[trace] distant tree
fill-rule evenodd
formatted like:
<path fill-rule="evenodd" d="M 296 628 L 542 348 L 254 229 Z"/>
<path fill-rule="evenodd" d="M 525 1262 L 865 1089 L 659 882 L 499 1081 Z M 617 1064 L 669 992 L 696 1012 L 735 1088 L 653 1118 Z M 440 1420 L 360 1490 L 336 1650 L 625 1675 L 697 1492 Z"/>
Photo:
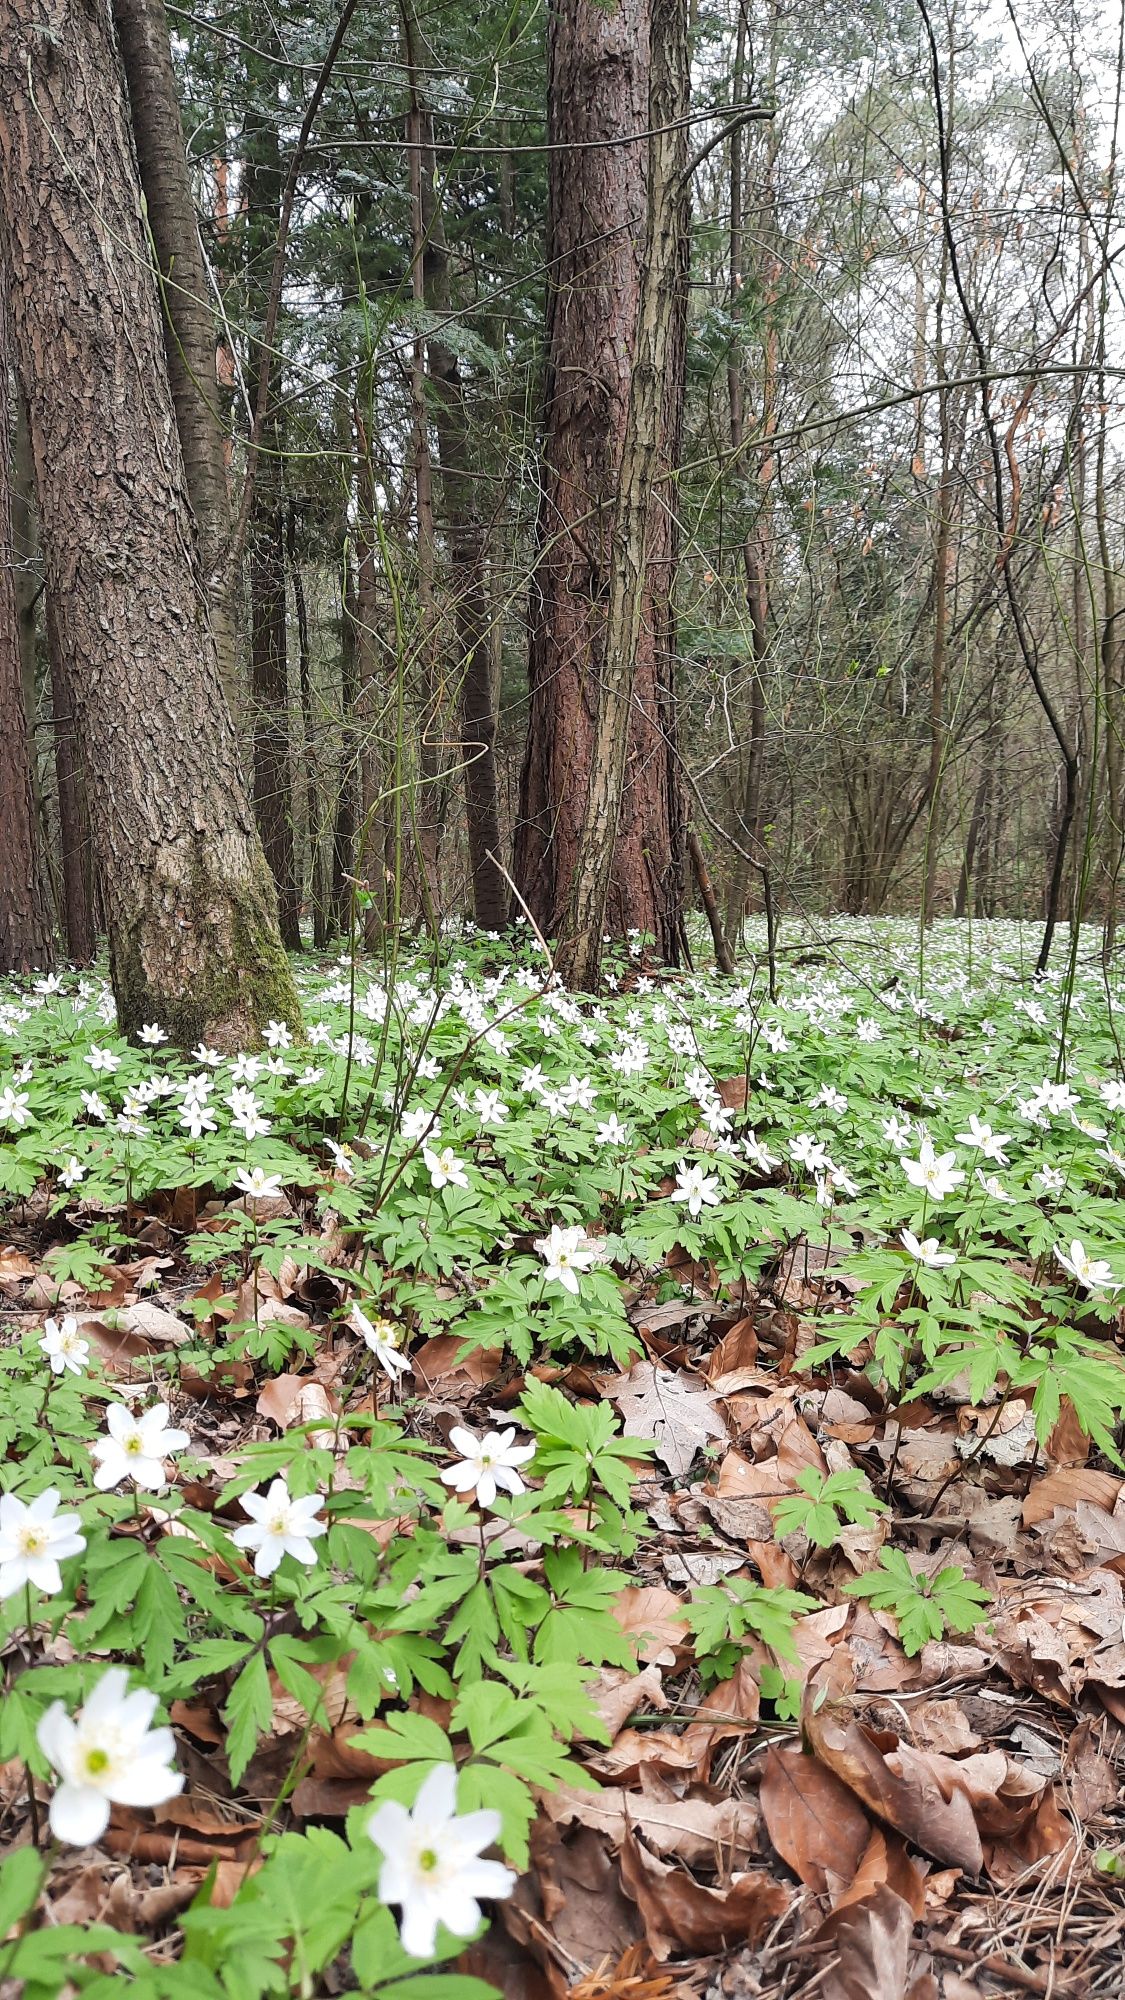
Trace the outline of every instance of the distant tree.
<path fill-rule="evenodd" d="M 164 0 L 113 0 L 113 16 L 121 51 L 148 226 L 160 274 L 167 363 L 190 501 L 195 516 L 219 664 L 229 702 L 235 703 L 238 680 L 237 636 L 225 563 L 231 520 L 216 369 L 216 346 L 207 275 L 187 160 Z"/>
<path fill-rule="evenodd" d="M 538 560 L 532 589 L 529 718 L 515 851 L 516 884 L 545 934 L 583 927 L 587 969 L 600 949 L 602 923 L 619 936 L 632 927 L 653 935 L 659 955 L 673 962 L 680 951 L 682 836 L 674 750 L 672 584 L 676 540 L 674 503 L 657 477 L 675 456 L 682 402 L 684 292 L 679 245 L 664 234 L 685 190 L 650 186 L 650 158 L 672 176 L 686 164 L 686 77 L 671 75 L 685 42 L 679 26 L 670 47 L 652 33 L 661 106 L 678 105 L 679 127 L 666 147 L 650 147 L 650 21 L 647 0 L 619 0 L 611 8 L 558 0 L 549 17 L 548 102 L 550 152 L 547 261 L 549 274 L 545 416 Z M 643 369 L 631 441 L 638 456 L 621 478 L 633 377 Z M 645 258 L 659 257 L 662 292 L 642 302 Z"/>

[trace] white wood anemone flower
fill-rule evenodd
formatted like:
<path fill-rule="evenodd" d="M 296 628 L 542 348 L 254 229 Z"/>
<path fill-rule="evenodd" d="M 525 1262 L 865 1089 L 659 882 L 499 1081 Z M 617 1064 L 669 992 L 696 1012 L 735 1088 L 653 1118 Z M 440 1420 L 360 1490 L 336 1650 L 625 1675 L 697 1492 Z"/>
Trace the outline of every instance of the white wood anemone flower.
<path fill-rule="evenodd" d="M 410 1811 L 396 1801 L 383 1802 L 366 1823 L 367 1834 L 384 1855 L 378 1886 L 380 1901 L 401 1906 L 400 1935 L 404 1951 L 421 1960 L 434 1954 L 439 1923 L 457 1938 L 471 1938 L 481 1922 L 480 1898 L 501 1899 L 510 1896 L 518 1877 L 499 1861 L 482 1858 L 482 1850 L 498 1838 L 502 1816 L 492 1808 L 457 1814 L 457 1772 L 453 1765 L 437 1765 L 425 1778 Z"/>
<path fill-rule="evenodd" d="M 84 1372 L 89 1358 L 90 1344 L 80 1333 L 77 1319 L 72 1315 L 65 1315 L 61 1322 L 51 1318 L 45 1319 L 43 1336 L 38 1345 L 49 1361 L 52 1371 L 57 1374 L 68 1372 L 80 1375 Z"/>
<path fill-rule="evenodd" d="M 184 1776 L 171 1768 L 176 1746 L 170 1727 L 150 1728 L 158 1698 L 143 1688 L 129 1692 L 127 1670 L 119 1667 L 108 1669 L 73 1719 L 58 1700 L 39 1719 L 37 1742 L 61 1779 L 50 1804 L 50 1828 L 56 1839 L 70 1846 L 85 1847 L 97 1841 L 105 1831 L 113 1803 L 141 1809 L 163 1804 L 183 1790 Z"/>
<path fill-rule="evenodd" d="M 327 1532 L 327 1522 L 318 1517 L 322 1502 L 320 1494 L 299 1498 L 291 1497 L 285 1477 L 273 1479 L 266 1493 L 252 1491 L 241 1495 L 241 1505 L 251 1519 L 233 1531 L 232 1539 L 237 1548 L 255 1551 L 254 1570 L 259 1577 L 268 1578 L 274 1574 L 284 1556 L 288 1554 L 309 1567 L 318 1559 L 312 1542 Z"/>
<path fill-rule="evenodd" d="M 599 1260 L 600 1246 L 588 1237 L 581 1226 L 564 1227 L 553 1223 L 547 1237 L 535 1240 L 535 1248 L 546 1265 L 544 1275 L 547 1281 L 556 1280 L 575 1297 L 580 1293 L 579 1274 L 589 1270 Z"/>
<path fill-rule="evenodd" d="M 61 1589 L 60 1561 L 81 1552 L 87 1546 L 78 1513 L 58 1513 L 60 1493 L 50 1486 L 27 1503 L 11 1492 L 0 1496 L 0 1602 L 29 1585 L 50 1596 Z"/>
<path fill-rule="evenodd" d="M 380 1366 L 393 1382 L 406 1373 L 413 1372 L 412 1364 L 406 1355 L 399 1350 L 403 1332 L 396 1324 L 382 1317 L 371 1320 L 357 1304 L 353 1304 L 349 1314 L 349 1323 L 360 1335 Z"/>
<path fill-rule="evenodd" d="M 166 1485 L 165 1460 L 172 1454 L 188 1447 L 191 1439 L 186 1431 L 168 1426 L 169 1406 L 161 1401 L 135 1417 L 125 1404 L 111 1404 L 106 1411 L 107 1435 L 96 1440 L 90 1449 L 98 1465 L 93 1484 L 104 1492 L 128 1479 L 144 1490 L 162 1491 Z"/>
<path fill-rule="evenodd" d="M 449 1433 L 449 1446 L 463 1455 L 458 1463 L 443 1470 L 441 1480 L 460 1494 L 474 1493 L 481 1507 L 488 1509 L 495 1503 L 498 1488 L 516 1496 L 526 1489 L 517 1469 L 535 1457 L 536 1444 L 517 1446 L 514 1442 L 516 1434 L 514 1425 L 500 1432 L 490 1431 L 480 1438 L 465 1426 L 454 1426 Z"/>
<path fill-rule="evenodd" d="M 1059 1245 L 1055 1245 L 1054 1254 L 1059 1265 L 1072 1276 L 1081 1287 L 1090 1293 L 1097 1294 L 1106 1291 L 1113 1295 L 1123 1287 L 1114 1281 L 1112 1267 L 1107 1259 L 1098 1259 L 1090 1257 L 1080 1240 L 1074 1238 L 1069 1247 L 1069 1254 Z"/>

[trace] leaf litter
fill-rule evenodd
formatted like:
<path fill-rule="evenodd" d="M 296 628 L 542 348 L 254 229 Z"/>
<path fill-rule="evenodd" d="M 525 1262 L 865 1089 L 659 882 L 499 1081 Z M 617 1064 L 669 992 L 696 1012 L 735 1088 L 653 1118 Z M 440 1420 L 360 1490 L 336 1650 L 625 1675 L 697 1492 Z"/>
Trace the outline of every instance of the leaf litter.
<path fill-rule="evenodd" d="M 1118 1461 L 1061 1393 L 1050 1422 L 1008 1383 L 975 1400 L 967 1377 L 926 1384 L 926 1353 L 910 1362 L 923 1391 L 904 1398 L 879 1364 L 879 1324 L 849 1324 L 876 1287 L 884 1320 L 914 1312 L 925 1351 L 933 1297 L 862 1268 L 882 1251 L 867 1227 L 835 1227 L 831 1244 L 780 1240 L 749 1273 L 683 1227 L 629 1267 L 629 1319 L 644 1348 L 625 1368 L 536 1348 L 520 1361 L 488 1316 L 470 1347 L 428 1308 L 413 1353 L 414 1391 L 357 1387 L 357 1344 L 333 1315 L 353 1281 L 363 1248 L 347 1222 L 314 1210 L 295 1176 L 283 1205 L 247 1224 L 296 1218 L 326 1273 L 292 1257 L 199 1285 L 185 1254 L 202 1212 L 183 1186 L 125 1211 L 130 1248 L 148 1231 L 159 1252 L 107 1260 L 97 1279 L 56 1277 L 73 1221 L 64 1204 L 0 1244 L 0 1280 L 14 1337 L 66 1303 L 118 1394 L 159 1392 L 191 1415 L 193 1450 L 180 1488 L 205 1520 L 236 1519 L 246 1451 L 293 1439 L 297 1451 L 327 1453 L 345 1492 L 343 1421 L 401 1405 L 427 1446 L 444 1455 L 453 1426 L 502 1427 L 530 1382 L 555 1386 L 575 1408 L 613 1407 L 627 1436 L 652 1443 L 654 1462 L 634 1462 L 634 1497 L 647 1529 L 621 1561 L 610 1609 L 626 1653 L 586 1678 L 596 1730 L 572 1744 L 584 1783 L 539 1783 L 520 1888 L 456 1965 L 507 1993 L 624 1996 L 911 1996 L 1119 1991 L 1125 1872 L 1121 1775 L 1125 1696 L 1125 1512 Z M 175 1956 L 178 1920 L 210 1872 L 214 1907 L 229 1905 L 261 1864 L 260 1816 L 283 1791 L 282 1823 L 334 1828 L 400 1765 L 392 1741 L 365 1749 L 350 1703 L 348 1654 L 293 1675 L 265 1672 L 251 1755 L 234 1779 L 221 1674 L 169 1705 L 187 1780 L 182 1796 L 144 1816 L 118 1806 L 92 1860 L 72 1855 L 54 1872 L 44 1905 L 50 1925 L 109 1923 Z M 842 1516 L 830 1538 L 774 1524 L 781 1504 L 829 1493 L 832 1474 L 854 1469 L 890 1511 L 862 1528 Z M 889 1550 L 905 1560 L 910 1590 L 938 1608 L 915 1646 L 906 1597 L 855 1595 Z M 27 1839 L 28 1791 L 17 1759 L 0 1766 L 0 1796 L 11 1839 Z M 451 1702 L 418 1686 L 396 1712 L 392 1681 L 381 1709 L 448 1732 Z M 148 1542 L 198 1531 L 148 1502 L 116 1535 Z M 494 1522 L 516 1573 L 538 1588 L 545 1545 Z M 762 1592 L 798 1594 L 789 1647 L 777 1639 Z M 409 1509 L 362 1525 L 376 1543 L 418 1529 Z M 251 1324 L 261 1336 L 256 1353 L 232 1352 L 227 1329 Z M 198 1544 L 220 1584 L 238 1574 L 203 1538 Z M 1106 1314 L 1088 1336 L 1115 1350 L 1121 1322 Z M 952 1573 L 984 1597 L 940 1596 L 937 1580 Z M 68 1661 L 66 1632 L 43 1638 L 43 1658 Z M 219 1365 L 200 1367 L 200 1335 Z"/>

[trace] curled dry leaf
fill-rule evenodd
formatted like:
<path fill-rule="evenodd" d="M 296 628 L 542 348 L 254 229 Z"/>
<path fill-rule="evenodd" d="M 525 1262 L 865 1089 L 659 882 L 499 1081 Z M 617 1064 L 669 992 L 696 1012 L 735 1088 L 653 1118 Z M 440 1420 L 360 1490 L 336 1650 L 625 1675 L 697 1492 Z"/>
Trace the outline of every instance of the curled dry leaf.
<path fill-rule="evenodd" d="M 821 1989 L 825 2000 L 896 2000 L 905 2000 L 910 1941 L 915 1920 L 910 1907 L 885 1883 L 860 1900 L 833 1914 L 819 1936 L 832 1935 L 838 1948 L 838 1963 L 828 1974 Z"/>
<path fill-rule="evenodd" d="M 540 1793 L 540 1805 L 552 1822 L 564 1825 L 579 1823 L 605 1835 L 619 1848 L 630 1831 L 640 1835 L 648 1849 L 663 1857 L 675 1857 L 689 1864 L 736 1865 L 752 1854 L 758 1828 L 758 1813 L 751 1803 L 730 1798 L 716 1802 L 701 1798 L 663 1799 L 610 1787 L 594 1793 L 571 1785 Z"/>
<path fill-rule="evenodd" d="M 759 1943 L 776 1920 L 785 1914 L 792 1900 L 790 1889 L 761 1869 L 734 1875 L 728 1885 L 707 1887 L 682 1868 L 649 1854 L 627 1828 L 620 1852 L 621 1880 L 626 1893 L 638 1904 L 653 1957 L 662 1962 L 679 1950 L 700 1955 Z"/>
<path fill-rule="evenodd" d="M 888 1734 L 877 1736 L 865 1730 L 845 1704 L 826 1703 L 818 1710 L 814 1702 L 806 1701 L 803 1722 L 806 1738 L 817 1756 L 875 1815 L 900 1831 L 912 1844 L 938 1862 L 958 1866 L 973 1877 L 980 1874 L 984 1859 L 981 1839 L 967 1792 L 956 1786 L 947 1797 L 929 1764 L 919 1756 L 904 1777 L 889 1766 L 887 1753 L 901 1750 L 898 1738 Z"/>
<path fill-rule="evenodd" d="M 909 1856 L 903 1840 L 893 1832 L 872 1828 L 868 1842 L 852 1880 L 831 1896 L 835 1908 L 862 1901 L 885 1883 L 908 1904 L 916 1920 L 920 1920 L 926 1910 L 928 1878 Z"/>
<path fill-rule="evenodd" d="M 610 1738 L 616 1738 L 634 1713 L 641 1707 L 666 1710 L 670 1704 L 664 1693 L 661 1673 L 657 1665 L 649 1665 L 636 1675 L 621 1669 L 605 1668 L 587 1687 L 587 1693 Z"/>
<path fill-rule="evenodd" d="M 827 1766 L 800 1749 L 785 1747 L 768 1751 L 760 1786 L 760 1806 L 771 1842 L 784 1861 L 815 1894 L 827 1893 L 830 1874 L 848 1879 L 855 1873 L 869 1840 L 870 1823 L 856 1795 Z"/>
<path fill-rule="evenodd" d="M 347 1449 L 347 1433 L 337 1434 L 336 1423 L 337 1411 L 324 1386 L 319 1381 L 284 1373 L 265 1384 L 256 1402 L 256 1410 L 283 1431 L 323 1419 L 325 1427 L 308 1432 L 310 1444 L 325 1449 Z"/>

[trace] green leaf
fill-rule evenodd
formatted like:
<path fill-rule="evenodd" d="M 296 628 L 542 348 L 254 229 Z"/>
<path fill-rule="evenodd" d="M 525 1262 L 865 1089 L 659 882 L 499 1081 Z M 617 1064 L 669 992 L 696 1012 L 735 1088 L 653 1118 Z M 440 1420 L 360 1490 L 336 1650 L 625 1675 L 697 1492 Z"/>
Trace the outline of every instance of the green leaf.
<path fill-rule="evenodd" d="M 227 1758 L 232 1783 L 237 1784 L 244 1774 L 256 1747 L 258 1735 L 268 1727 L 272 1719 L 272 1697 L 264 1654 L 253 1654 L 232 1686 L 222 1713 L 228 1725 Z"/>

